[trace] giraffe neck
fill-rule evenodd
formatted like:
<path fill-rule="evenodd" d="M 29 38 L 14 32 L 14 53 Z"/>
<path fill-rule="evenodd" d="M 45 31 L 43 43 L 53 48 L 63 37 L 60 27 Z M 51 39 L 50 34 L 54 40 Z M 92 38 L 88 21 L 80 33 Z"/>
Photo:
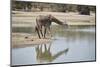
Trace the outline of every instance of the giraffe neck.
<path fill-rule="evenodd" d="M 53 16 L 52 22 L 54 22 L 60 25 L 63 25 L 63 22 L 62 22 L 56 18 L 54 17 Z"/>

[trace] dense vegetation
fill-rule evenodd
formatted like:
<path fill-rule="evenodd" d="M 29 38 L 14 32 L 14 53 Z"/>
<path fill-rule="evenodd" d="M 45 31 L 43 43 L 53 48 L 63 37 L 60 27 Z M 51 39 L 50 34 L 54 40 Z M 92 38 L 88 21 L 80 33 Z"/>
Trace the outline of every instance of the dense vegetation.
<path fill-rule="evenodd" d="M 95 6 L 83 5 L 67 4 L 63 4 L 53 3 L 44 3 L 36 2 L 32 2 L 18 1 L 12 1 L 12 10 L 23 11 L 33 11 L 31 12 L 39 11 L 37 12 L 41 11 L 45 11 L 49 12 L 47 11 L 51 12 L 49 11 L 54 12 L 79 12 L 79 14 L 81 14 L 90 15 L 90 11 L 93 12 L 95 12 L 96 8 Z"/>

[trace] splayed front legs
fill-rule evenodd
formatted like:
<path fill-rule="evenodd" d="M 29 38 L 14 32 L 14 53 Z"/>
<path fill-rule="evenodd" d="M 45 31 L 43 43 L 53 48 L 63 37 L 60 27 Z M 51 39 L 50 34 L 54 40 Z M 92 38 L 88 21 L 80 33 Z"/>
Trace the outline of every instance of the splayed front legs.
<path fill-rule="evenodd" d="M 47 30 L 48 32 L 51 36 L 51 28 L 49 27 L 45 27 L 47 26 L 41 27 L 37 26 L 36 25 L 35 30 L 37 33 L 39 38 L 41 39 L 42 38 L 46 38 Z"/>

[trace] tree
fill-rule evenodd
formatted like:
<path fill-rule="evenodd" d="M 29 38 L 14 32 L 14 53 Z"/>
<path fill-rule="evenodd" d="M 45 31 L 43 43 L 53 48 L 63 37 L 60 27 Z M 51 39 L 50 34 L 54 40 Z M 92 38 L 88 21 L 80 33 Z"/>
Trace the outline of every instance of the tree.
<path fill-rule="evenodd" d="M 78 8 L 79 14 L 84 15 L 90 15 L 90 10 L 89 6 L 87 6 L 79 5 Z"/>

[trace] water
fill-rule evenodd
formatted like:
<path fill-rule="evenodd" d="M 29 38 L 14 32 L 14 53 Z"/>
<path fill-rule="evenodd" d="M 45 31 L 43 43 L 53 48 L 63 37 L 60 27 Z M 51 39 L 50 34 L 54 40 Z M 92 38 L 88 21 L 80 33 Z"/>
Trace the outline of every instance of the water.
<path fill-rule="evenodd" d="M 52 29 L 54 29 L 52 33 L 53 33 L 53 35 L 52 39 L 54 39 L 53 41 L 47 44 L 36 45 L 31 47 L 17 48 L 12 48 L 12 65 L 20 65 L 39 64 L 52 63 L 69 62 L 86 61 L 91 61 L 95 60 L 95 26 L 69 26 L 67 29 L 60 26 L 53 26 Z M 23 30 L 23 32 L 27 33 L 25 32 L 29 31 L 27 32 L 31 33 L 35 31 L 27 30 Z M 17 28 L 13 28 L 14 30 L 14 32 L 22 32 L 22 31 L 18 31 L 18 29 Z"/>

